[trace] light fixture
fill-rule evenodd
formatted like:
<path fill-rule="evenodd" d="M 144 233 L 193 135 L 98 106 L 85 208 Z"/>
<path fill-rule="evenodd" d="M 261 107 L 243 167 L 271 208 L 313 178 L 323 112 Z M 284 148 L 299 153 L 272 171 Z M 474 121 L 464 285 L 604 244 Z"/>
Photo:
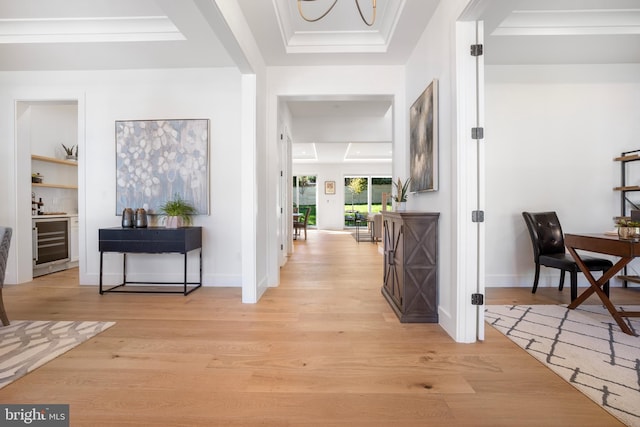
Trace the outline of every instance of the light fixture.
<path fill-rule="evenodd" d="M 297 0 L 298 9 L 301 17 L 308 22 L 316 22 L 320 20 L 326 16 L 334 7 L 337 3 L 338 0 L 334 0 L 330 7 L 322 14 L 316 18 L 307 18 L 304 14 L 302 7 L 302 2 L 306 2 L 317 1 L 315 0 Z M 371 0 L 373 10 L 372 14 L 371 23 L 364 17 L 363 13 L 359 4 L 359 0 L 355 0 L 356 5 L 361 18 L 367 26 L 371 26 L 375 23 L 376 15 L 376 0 Z"/>

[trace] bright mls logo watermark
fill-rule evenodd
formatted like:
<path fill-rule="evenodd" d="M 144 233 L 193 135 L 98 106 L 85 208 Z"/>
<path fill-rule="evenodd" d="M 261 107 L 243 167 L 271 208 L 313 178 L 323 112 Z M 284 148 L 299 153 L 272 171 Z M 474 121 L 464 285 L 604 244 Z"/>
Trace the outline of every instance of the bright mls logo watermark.
<path fill-rule="evenodd" d="M 69 405 L 63 404 L 53 404 L 49 405 L 39 404 L 35 405 L 31 404 L 18 404 L 6 405 L 0 404 L 0 426 L 27 426 L 50 427 L 69 427 Z"/>

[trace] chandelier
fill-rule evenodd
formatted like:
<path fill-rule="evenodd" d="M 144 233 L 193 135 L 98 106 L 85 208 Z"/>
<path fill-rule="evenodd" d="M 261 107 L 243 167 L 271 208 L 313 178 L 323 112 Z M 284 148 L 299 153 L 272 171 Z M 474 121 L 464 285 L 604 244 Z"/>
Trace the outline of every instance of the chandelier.
<path fill-rule="evenodd" d="M 322 14 L 316 18 L 307 18 L 304 14 L 302 7 L 302 2 L 306 2 L 317 1 L 315 0 L 297 0 L 298 9 L 301 17 L 308 22 L 316 22 L 320 20 L 326 16 L 333 9 L 336 4 L 338 0 L 334 0 L 330 7 Z M 372 17 L 370 22 L 365 18 L 361 9 L 359 2 L 359 0 L 355 0 L 356 5 L 361 18 L 367 26 L 371 26 L 375 23 L 376 15 L 376 0 L 371 0 L 373 12 L 372 13 Z"/>

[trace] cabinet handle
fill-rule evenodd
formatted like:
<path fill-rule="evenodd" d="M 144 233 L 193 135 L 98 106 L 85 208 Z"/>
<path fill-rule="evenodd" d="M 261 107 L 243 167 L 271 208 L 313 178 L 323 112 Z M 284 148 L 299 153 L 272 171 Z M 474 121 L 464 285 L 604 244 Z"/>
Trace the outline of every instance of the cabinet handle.
<path fill-rule="evenodd" d="M 388 264 L 392 266 L 396 264 L 394 264 L 395 251 L 393 250 L 389 250 L 387 253 L 387 258 Z"/>
<path fill-rule="evenodd" d="M 32 257 L 33 261 L 37 262 L 38 260 L 38 228 L 33 226 L 32 231 Z"/>

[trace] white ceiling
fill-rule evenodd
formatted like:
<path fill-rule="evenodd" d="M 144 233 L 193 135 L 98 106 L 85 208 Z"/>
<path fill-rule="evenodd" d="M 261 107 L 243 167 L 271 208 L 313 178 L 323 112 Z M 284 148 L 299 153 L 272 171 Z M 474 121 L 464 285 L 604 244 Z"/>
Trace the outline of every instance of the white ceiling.
<path fill-rule="evenodd" d="M 289 100 L 287 104 L 291 114 L 295 131 L 297 123 L 305 123 L 309 117 L 313 119 L 314 127 L 321 128 L 339 128 L 345 119 L 350 122 L 357 123 L 364 123 L 368 120 L 372 123 L 370 127 L 375 126 L 382 121 L 386 121 L 391 129 L 391 119 L 390 110 L 393 104 L 390 100 L 377 97 L 365 99 L 346 100 L 342 99 L 306 100 Z M 294 161 L 305 163 L 373 162 L 390 162 L 392 158 L 392 142 L 385 132 L 380 132 L 380 136 L 376 141 L 371 141 L 371 135 L 363 132 L 364 137 L 370 140 L 364 141 L 343 141 L 327 140 L 320 137 L 309 143 L 303 136 L 302 141 L 294 143 L 292 153 Z M 354 135 L 346 131 L 344 135 Z"/>
<path fill-rule="evenodd" d="M 640 63 L 640 0 L 491 0 L 491 7 L 481 10 L 473 10 L 469 17 L 483 20 L 485 27 L 485 63 L 489 65 L 498 64 L 589 64 L 616 63 Z"/>
<path fill-rule="evenodd" d="M 212 0 L 0 0 L 0 70 L 74 70 L 234 66 L 238 46 L 224 46 L 230 37 Z M 640 63 L 640 0 L 481 0 L 467 10 L 463 19 L 482 19 L 485 24 L 485 64 L 612 63 Z M 352 0 L 340 0 L 327 17 L 316 23 L 306 22 L 299 16 L 295 0 L 237 0 L 267 65 L 368 65 L 405 64 L 441 0 L 377 0 L 377 20 L 371 28 L 363 23 Z M 371 100 L 371 108 L 377 108 L 378 99 L 320 99 L 288 100 L 294 117 L 303 114 L 329 115 L 333 110 L 343 114 L 361 114 Z M 308 16 L 318 16 L 333 0 L 318 0 L 302 4 Z M 365 17 L 369 17 L 372 11 L 368 0 L 360 0 Z M 362 147 L 350 146 L 346 140 L 341 158 L 350 147 L 352 157 Z M 389 151 L 382 148 L 373 157 Z"/>
<path fill-rule="evenodd" d="M 201 0 L 0 0 L 0 70 L 80 70 L 234 66 L 233 61 L 199 8 Z M 166 32 L 172 32 L 171 25 L 179 32 L 167 40 Z M 150 25 L 151 17 L 162 21 L 165 25 Z"/>
<path fill-rule="evenodd" d="M 211 26 L 212 0 L 0 0 L 0 70 L 45 70 L 231 66 L 233 61 L 220 36 L 228 29 Z M 548 63 L 552 61 L 565 63 L 640 62 L 640 0 L 490 0 L 470 9 L 466 16 L 486 21 L 486 63 Z M 341 0 L 326 18 L 316 23 L 305 22 L 298 14 L 295 0 L 236 0 L 242 10 L 268 65 L 405 64 L 440 0 L 377 0 L 377 20 L 371 28 L 361 21 L 353 1 Z M 314 17 L 333 0 L 303 1 L 305 12 Z M 371 13 L 370 2 L 360 0 L 365 16 Z"/>

